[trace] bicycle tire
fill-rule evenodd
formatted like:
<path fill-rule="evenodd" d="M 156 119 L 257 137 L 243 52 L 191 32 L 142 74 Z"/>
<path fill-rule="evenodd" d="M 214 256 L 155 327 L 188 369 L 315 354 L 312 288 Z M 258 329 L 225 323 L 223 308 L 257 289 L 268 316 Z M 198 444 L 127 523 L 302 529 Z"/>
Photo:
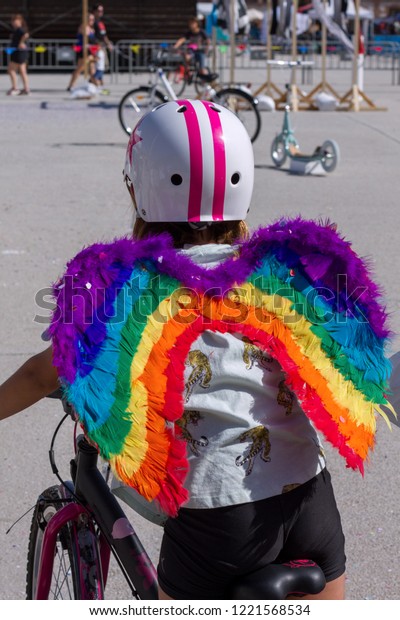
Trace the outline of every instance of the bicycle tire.
<path fill-rule="evenodd" d="M 153 88 L 149 86 L 142 86 L 127 92 L 122 98 L 118 107 L 118 115 L 120 123 L 125 132 L 130 135 L 137 123 L 143 115 L 161 103 L 168 101 L 168 97 L 158 90 L 153 92 Z"/>
<path fill-rule="evenodd" d="M 257 106 L 257 101 L 249 94 L 238 88 L 224 88 L 216 93 L 212 98 L 213 101 L 229 109 L 235 113 L 244 125 L 252 142 L 254 142 L 260 133 L 261 125 L 261 116 Z"/>
<path fill-rule="evenodd" d="M 187 84 L 187 80 L 186 78 L 184 65 L 180 65 L 175 69 L 166 72 L 166 76 L 174 92 L 177 97 L 181 96 L 185 89 Z"/>
<path fill-rule="evenodd" d="M 57 537 L 49 596 L 50 600 L 104 600 L 104 590 L 97 539 L 90 519 L 79 522 L 69 522 L 61 529 Z M 59 486 L 52 486 L 44 491 L 38 499 L 33 515 L 29 537 L 27 565 L 26 598 L 33 601 L 36 597 L 38 573 L 45 528 L 53 515 L 62 508 L 65 497 Z"/>
<path fill-rule="evenodd" d="M 199 97 L 201 97 L 204 91 L 204 82 L 196 76 L 193 82 L 196 94 Z"/>

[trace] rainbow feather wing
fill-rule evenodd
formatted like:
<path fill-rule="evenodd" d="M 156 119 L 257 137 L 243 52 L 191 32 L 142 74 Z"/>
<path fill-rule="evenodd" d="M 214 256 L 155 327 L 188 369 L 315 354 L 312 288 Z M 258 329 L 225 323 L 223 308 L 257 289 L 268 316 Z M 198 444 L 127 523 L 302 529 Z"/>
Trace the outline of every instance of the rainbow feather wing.
<path fill-rule="evenodd" d="M 231 259 L 213 269 L 204 269 L 173 249 L 168 235 L 139 242 L 123 239 L 107 245 L 94 245 L 83 251 L 68 266 L 66 275 L 55 288 L 57 307 L 51 327 L 55 365 L 84 427 L 120 479 L 136 488 L 145 498 L 157 500 L 170 515 L 188 498 L 183 484 L 187 469 L 186 446 L 174 433 L 174 423 L 183 413 L 184 363 L 192 343 L 205 329 L 245 335 L 279 361 L 305 412 L 345 458 L 349 466 L 363 470 L 363 463 L 374 441 L 376 411 L 385 416 L 380 406 L 388 404 L 385 394 L 390 367 L 384 353 L 384 346 L 389 334 L 385 326 L 385 313 L 379 302 L 379 291 L 370 278 L 366 267 L 344 240 L 330 227 L 298 219 L 280 222 L 258 231 L 242 247 L 240 257 Z"/>

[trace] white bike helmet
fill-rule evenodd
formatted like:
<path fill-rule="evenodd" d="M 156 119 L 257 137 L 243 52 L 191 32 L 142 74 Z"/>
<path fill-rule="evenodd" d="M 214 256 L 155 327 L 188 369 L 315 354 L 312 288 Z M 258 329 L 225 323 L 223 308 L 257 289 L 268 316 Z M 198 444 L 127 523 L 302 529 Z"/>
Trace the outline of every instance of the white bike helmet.
<path fill-rule="evenodd" d="M 181 100 L 164 103 L 142 117 L 131 135 L 127 150 L 124 177 L 136 203 L 138 215 L 147 222 L 204 222 L 240 220 L 245 218 L 249 209 L 254 182 L 254 159 L 252 145 L 246 129 L 234 113 L 215 103 L 197 100 Z"/>

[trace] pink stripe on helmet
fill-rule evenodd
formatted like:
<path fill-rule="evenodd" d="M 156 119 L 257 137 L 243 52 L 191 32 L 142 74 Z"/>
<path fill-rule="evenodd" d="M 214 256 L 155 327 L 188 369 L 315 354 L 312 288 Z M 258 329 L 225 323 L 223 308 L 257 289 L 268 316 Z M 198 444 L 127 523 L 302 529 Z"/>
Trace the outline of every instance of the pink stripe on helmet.
<path fill-rule="evenodd" d="M 185 120 L 188 133 L 190 161 L 190 180 L 188 210 L 188 221 L 196 222 L 200 221 L 202 192 L 203 176 L 203 167 L 202 144 L 200 127 L 195 108 L 189 100 L 180 100 L 176 102 L 180 106 L 184 105 L 187 109 L 183 114 Z"/>
<path fill-rule="evenodd" d="M 223 220 L 224 212 L 226 177 L 226 162 L 225 145 L 220 117 L 220 113 L 215 109 L 214 104 L 205 101 L 201 101 L 206 108 L 211 125 L 211 129 L 213 138 L 214 154 L 214 189 L 212 211 L 212 216 L 213 220 Z"/>

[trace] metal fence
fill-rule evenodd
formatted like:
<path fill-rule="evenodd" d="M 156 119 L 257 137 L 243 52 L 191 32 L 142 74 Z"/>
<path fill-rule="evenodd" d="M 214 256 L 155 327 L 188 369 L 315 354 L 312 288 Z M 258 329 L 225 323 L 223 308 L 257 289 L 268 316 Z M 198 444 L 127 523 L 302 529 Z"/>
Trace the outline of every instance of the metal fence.
<path fill-rule="evenodd" d="M 74 49 L 75 39 L 30 39 L 28 48 L 29 52 L 29 70 L 46 70 L 53 71 L 69 69 L 74 67 L 76 63 L 76 53 Z M 14 49 L 10 47 L 10 40 L 0 40 L 0 70 L 6 70 L 9 58 Z"/>
<path fill-rule="evenodd" d="M 163 42 L 152 40 L 120 40 L 114 45 L 114 49 L 109 55 L 109 65 L 108 70 L 113 80 L 117 80 L 119 72 L 131 74 L 147 70 L 149 65 L 154 61 L 159 51 L 168 49 L 174 42 L 168 41 Z M 73 69 L 76 63 L 75 39 L 30 39 L 29 44 L 29 71 L 41 70 L 56 71 Z M 400 85 L 400 44 L 389 42 L 368 42 L 364 59 L 364 69 L 368 70 L 389 72 L 392 84 Z M 265 68 L 267 54 L 265 46 L 256 42 L 240 41 L 235 48 L 235 68 L 248 71 Z M 313 62 L 312 69 L 303 72 L 302 81 L 311 82 L 313 70 L 321 70 L 322 63 L 320 41 L 298 41 L 297 52 L 299 58 Z M 326 70 L 351 70 L 353 56 L 335 41 L 327 41 Z M 219 72 L 223 80 L 224 72 L 229 71 L 231 52 L 229 42 L 222 42 L 217 44 L 208 61 L 213 62 L 215 70 Z M 277 59 L 290 59 L 292 55 L 291 43 L 283 41 L 272 45 L 272 58 Z M 0 71 L 5 71 L 12 51 L 7 40 L 0 40 Z M 177 54 L 176 61 L 180 58 Z"/>

